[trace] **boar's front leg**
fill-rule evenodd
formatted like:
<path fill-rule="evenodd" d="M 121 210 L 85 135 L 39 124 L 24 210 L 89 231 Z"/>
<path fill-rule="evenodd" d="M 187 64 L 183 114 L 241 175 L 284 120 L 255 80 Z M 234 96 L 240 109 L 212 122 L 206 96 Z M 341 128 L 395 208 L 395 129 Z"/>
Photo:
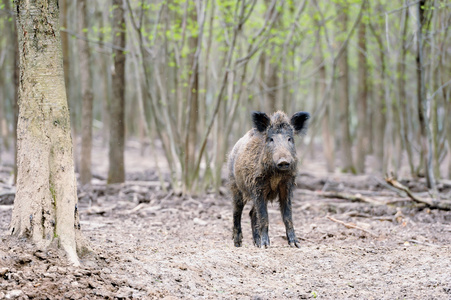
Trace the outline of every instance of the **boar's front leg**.
<path fill-rule="evenodd" d="M 249 215 L 251 219 L 251 224 L 253 237 L 254 245 L 260 247 L 261 242 L 260 231 L 260 227 L 258 222 L 257 213 L 257 212 L 254 205 L 253 205 Z"/>
<path fill-rule="evenodd" d="M 241 192 L 239 191 L 234 191 L 233 196 L 233 235 L 234 245 L 237 247 L 241 247 L 242 243 L 242 238 L 241 219 L 242 213 L 244 206 L 243 196 Z"/>
<path fill-rule="evenodd" d="M 284 186 L 280 188 L 279 193 L 280 210 L 281 212 L 283 221 L 285 225 L 287 239 L 290 246 L 295 246 L 298 248 L 300 247 L 300 243 L 295 234 L 292 218 L 292 208 L 291 201 L 293 192 L 291 186 Z"/>
<path fill-rule="evenodd" d="M 254 229 L 254 226 L 258 226 L 258 231 L 260 236 L 259 240 L 255 234 L 254 237 L 254 241 L 257 247 L 267 248 L 270 246 L 270 242 L 268 234 L 269 218 L 268 220 L 267 204 L 263 196 L 260 195 L 254 198 L 254 205 L 253 209 L 255 212 L 256 218 L 251 215 L 251 219 L 256 223 L 252 225 Z"/>

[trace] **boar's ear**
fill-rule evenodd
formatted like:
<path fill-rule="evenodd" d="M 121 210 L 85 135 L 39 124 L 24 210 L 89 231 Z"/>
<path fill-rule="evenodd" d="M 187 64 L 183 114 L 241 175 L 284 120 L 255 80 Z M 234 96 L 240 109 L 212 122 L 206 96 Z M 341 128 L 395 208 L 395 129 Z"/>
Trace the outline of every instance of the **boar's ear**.
<path fill-rule="evenodd" d="M 252 118 L 254 126 L 259 132 L 265 132 L 268 127 L 270 124 L 270 119 L 267 114 L 262 112 L 255 111 L 253 112 L 252 113 Z"/>
<path fill-rule="evenodd" d="M 310 117 L 310 114 L 307 112 L 296 112 L 291 118 L 290 122 L 292 126 L 293 126 L 295 130 L 295 134 L 299 134 L 304 133 L 307 129 L 307 121 Z"/>

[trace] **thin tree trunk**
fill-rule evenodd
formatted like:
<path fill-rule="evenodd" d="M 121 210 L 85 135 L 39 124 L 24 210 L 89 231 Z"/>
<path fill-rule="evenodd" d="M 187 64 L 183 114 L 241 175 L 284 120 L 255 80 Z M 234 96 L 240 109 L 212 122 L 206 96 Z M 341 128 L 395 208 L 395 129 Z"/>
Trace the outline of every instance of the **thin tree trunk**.
<path fill-rule="evenodd" d="M 423 62 L 423 37 L 422 32 L 425 19 L 424 13 L 425 11 L 426 0 L 423 0 L 418 2 L 417 39 L 417 56 L 416 60 L 417 66 L 417 89 L 418 111 L 419 121 L 420 125 L 421 153 L 426 164 L 425 169 L 427 184 L 428 188 L 435 190 L 436 186 L 433 170 L 433 160 L 432 137 L 431 131 L 429 125 L 429 119 L 427 113 L 428 101 L 426 94 L 424 63 Z"/>
<path fill-rule="evenodd" d="M 109 154 L 109 162 L 108 183 L 120 183 L 125 181 L 124 152 L 125 136 L 124 110 L 125 106 L 125 63 L 126 57 L 123 50 L 114 49 L 114 72 L 112 79 L 113 93 L 110 108 L 110 127 Z M 124 9 L 122 0 L 113 0 L 113 44 L 123 49 L 126 47 L 125 39 L 126 27 Z"/>
<path fill-rule="evenodd" d="M 198 50 L 198 35 L 195 36 L 191 35 L 188 39 L 188 43 L 192 53 L 191 53 L 188 66 L 191 66 L 191 73 L 189 77 L 190 81 L 188 85 L 188 95 L 187 99 L 190 101 L 188 110 L 189 116 L 188 114 L 187 131 L 186 138 L 184 142 L 185 150 L 184 164 L 185 168 L 184 172 L 185 192 L 186 193 L 186 188 L 191 185 L 190 178 L 194 168 L 196 154 L 197 136 L 198 129 L 197 131 L 199 108 L 198 94 L 199 84 L 199 68 L 198 57 L 196 57 L 196 53 Z M 189 13 L 188 13 L 192 23 L 197 24 L 197 16 L 196 5 L 193 7 L 191 7 Z"/>
<path fill-rule="evenodd" d="M 79 18 L 79 33 L 84 39 L 78 39 L 79 51 L 80 77 L 82 97 L 82 137 L 80 171 L 80 180 L 82 185 L 89 184 L 92 178 L 91 167 L 92 135 L 93 113 L 93 102 L 92 79 L 93 78 L 90 66 L 90 56 L 91 56 L 88 42 L 84 40 L 88 38 L 87 32 L 88 28 L 87 15 L 88 12 L 86 0 L 79 0 L 78 2 L 79 10 L 78 8 Z"/>
<path fill-rule="evenodd" d="M 333 122 L 330 105 L 331 105 L 331 101 L 327 101 L 325 105 L 323 117 L 321 118 L 322 134 L 322 144 L 324 153 L 326 160 L 326 166 L 328 172 L 334 172 L 335 168 L 335 157 L 334 144 L 335 144 L 333 135 L 331 133 L 332 130 L 331 125 Z M 318 74 L 318 97 L 315 101 L 323 101 L 327 88 L 326 80 L 326 69 L 324 57 L 322 50 L 321 36 L 319 34 L 319 30 L 318 28 L 317 59 L 317 65 L 321 64 Z"/>
<path fill-rule="evenodd" d="M 278 86 L 279 80 L 278 76 L 279 66 L 279 60 L 271 59 L 266 59 L 267 67 L 267 73 L 265 77 L 266 81 L 267 94 L 268 98 L 268 112 L 271 113 L 281 109 L 282 102 L 278 101 Z M 276 11 L 276 7 L 271 5 L 271 0 L 266 0 L 266 4 L 268 8 L 267 14 L 270 15 L 266 18 L 272 19 L 272 15 L 276 14 L 273 26 L 274 30 L 279 30 L 279 19 L 280 14 Z M 277 49 L 278 47 L 274 44 L 268 44 L 271 49 L 271 57 L 277 56 Z M 277 9 L 283 10 L 283 2 L 277 6 Z"/>
<path fill-rule="evenodd" d="M 10 227 L 11 234 L 21 237 L 28 237 L 39 247 L 48 247 L 55 239 L 67 253 L 69 260 L 75 265 L 79 265 L 77 253 L 86 249 L 87 245 L 81 234 L 77 206 L 77 195 L 70 129 L 70 119 L 64 82 L 62 54 L 58 17 L 59 13 L 57 0 L 43 0 L 29 1 L 17 0 L 17 22 L 20 59 L 19 115 L 18 128 L 18 171 L 17 190 Z"/>
<path fill-rule="evenodd" d="M 406 43 L 408 25 L 409 13 L 407 9 L 405 9 L 404 12 L 402 29 L 401 38 L 400 57 L 398 61 L 397 72 L 398 78 L 397 82 L 398 86 L 398 95 L 399 93 L 398 101 L 400 108 L 400 121 L 401 139 L 404 147 L 406 151 L 411 174 L 412 176 L 416 176 L 415 169 L 413 159 L 412 146 L 411 135 L 412 137 L 411 127 L 409 123 L 410 118 L 408 116 L 408 112 L 410 107 L 410 103 L 407 98 L 406 89 L 405 69 L 407 48 Z"/>
<path fill-rule="evenodd" d="M 353 164 L 351 147 L 352 149 L 352 142 L 350 134 L 350 116 L 349 107 L 350 103 L 349 94 L 349 74 L 348 53 L 348 49 L 347 45 L 344 45 L 343 53 L 338 59 L 337 65 L 339 73 L 337 84 L 339 104 L 339 125 L 341 137 L 340 144 L 342 159 L 342 168 L 343 172 L 350 172 L 355 173 L 355 168 Z M 345 2 L 337 5 L 338 21 L 337 28 L 341 34 L 347 32 L 348 12 L 349 6 L 346 0 Z M 343 46 L 343 42 L 339 42 L 339 49 Z"/>
<path fill-rule="evenodd" d="M 368 149 L 369 140 L 368 139 L 368 117 L 367 113 L 368 101 L 368 87 L 367 83 L 368 79 L 368 75 L 366 37 L 366 23 L 362 21 L 359 26 L 358 35 L 358 73 L 357 78 L 358 82 L 357 101 L 357 115 L 358 119 L 357 134 L 356 161 L 356 171 L 359 173 L 365 173 L 365 160 Z M 366 2 L 364 2 L 364 8 L 366 11 Z"/>
<path fill-rule="evenodd" d="M 380 77 L 379 81 L 374 92 L 375 101 L 372 107 L 373 113 L 373 118 L 372 123 L 374 124 L 373 133 L 373 148 L 376 158 L 379 163 L 376 167 L 380 172 L 384 173 L 387 166 L 384 153 L 385 153 L 385 139 L 387 120 L 386 86 L 386 62 L 383 42 L 381 37 L 375 29 L 373 24 L 370 22 L 369 27 L 378 45 L 378 49 L 380 69 L 379 73 Z M 377 23 L 378 19 L 376 19 L 376 25 Z M 379 10 L 375 11 L 379 13 Z"/>
<path fill-rule="evenodd" d="M 18 182 L 17 181 L 17 125 L 19 109 L 18 102 L 19 93 L 18 95 L 20 69 L 19 68 L 19 54 L 16 15 L 14 15 L 10 30 L 9 29 L 10 38 L 10 42 L 14 48 L 14 56 L 12 64 L 14 68 L 13 75 L 13 82 L 14 82 L 12 103 L 11 107 L 13 108 L 13 122 L 12 126 L 14 143 L 14 183 Z M 5 1 L 5 11 L 12 11 L 10 1 Z"/>
<path fill-rule="evenodd" d="M 100 72 L 102 79 L 102 86 L 103 92 L 101 112 L 102 128 L 102 145 L 104 148 L 108 144 L 109 138 L 109 125 L 110 121 L 109 110 L 109 106 L 111 95 L 111 88 L 112 90 L 111 81 L 111 72 L 110 63 L 111 57 L 109 54 L 110 50 L 103 46 L 104 36 L 104 30 L 99 30 L 99 41 L 103 52 L 101 52 L 100 67 L 101 71 Z M 104 28 L 105 24 L 104 19 L 105 19 L 103 11 L 100 15 L 100 28 Z"/>

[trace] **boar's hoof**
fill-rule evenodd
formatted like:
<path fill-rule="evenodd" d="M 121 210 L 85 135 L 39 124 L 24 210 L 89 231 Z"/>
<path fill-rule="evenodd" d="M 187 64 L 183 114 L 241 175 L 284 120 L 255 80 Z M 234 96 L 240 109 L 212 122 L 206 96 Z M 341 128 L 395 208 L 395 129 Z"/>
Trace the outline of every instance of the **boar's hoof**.
<path fill-rule="evenodd" d="M 267 247 L 268 249 L 270 245 L 270 241 L 268 236 L 262 236 L 261 241 L 261 245 L 259 245 L 259 247 L 267 249 Z"/>
<path fill-rule="evenodd" d="M 235 247 L 241 247 L 242 245 L 242 233 L 240 232 L 238 233 L 234 233 L 233 238 Z"/>
<path fill-rule="evenodd" d="M 297 240 L 291 241 L 289 241 L 289 245 L 292 247 L 294 247 L 294 246 L 298 248 L 300 248 L 300 244 L 299 240 L 295 239 Z"/>

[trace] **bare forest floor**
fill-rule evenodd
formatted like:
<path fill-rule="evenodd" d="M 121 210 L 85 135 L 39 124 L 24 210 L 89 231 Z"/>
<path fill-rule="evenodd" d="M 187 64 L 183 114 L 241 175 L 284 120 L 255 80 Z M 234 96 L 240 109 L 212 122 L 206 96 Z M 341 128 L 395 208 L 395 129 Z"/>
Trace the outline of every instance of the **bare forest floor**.
<path fill-rule="evenodd" d="M 243 248 L 234 248 L 232 240 L 232 207 L 230 198 L 226 195 L 207 194 L 195 197 L 181 197 L 171 190 L 163 191 L 158 183 L 153 155 L 140 156 L 138 147 L 129 142 L 126 152 L 127 184 L 119 187 L 105 187 L 104 181 L 95 177 L 92 191 L 79 190 L 79 206 L 82 229 L 95 251 L 82 259 L 80 269 L 67 265 L 64 255 L 56 248 L 43 251 L 36 250 L 24 241 L 12 239 L 7 235 L 12 209 L 12 196 L 1 196 L 0 201 L 0 299 L 106 299 L 110 298 L 131 299 L 151 299 L 155 298 L 178 299 L 313 299 L 451 299 L 451 212 L 425 208 L 413 203 L 409 198 L 387 187 L 382 177 L 376 175 L 354 176 L 325 172 L 319 156 L 314 160 L 304 161 L 293 203 L 293 218 L 297 235 L 301 241 L 300 249 L 289 247 L 285 238 L 285 230 L 276 204 L 269 206 L 271 248 L 262 250 L 252 245 L 249 213 L 250 207 L 246 206 L 243 219 Z M 97 147 L 94 152 L 94 173 L 104 178 L 107 168 L 107 151 Z M 0 169 L 0 193 L 7 194 L 11 181 L 11 167 L 4 155 Z M 366 196 L 384 204 L 339 199 L 330 194 L 335 192 Z M 416 193 L 426 197 L 424 183 L 420 181 L 402 181 Z M 450 199 L 451 185 L 441 184 L 441 195 Z"/>

